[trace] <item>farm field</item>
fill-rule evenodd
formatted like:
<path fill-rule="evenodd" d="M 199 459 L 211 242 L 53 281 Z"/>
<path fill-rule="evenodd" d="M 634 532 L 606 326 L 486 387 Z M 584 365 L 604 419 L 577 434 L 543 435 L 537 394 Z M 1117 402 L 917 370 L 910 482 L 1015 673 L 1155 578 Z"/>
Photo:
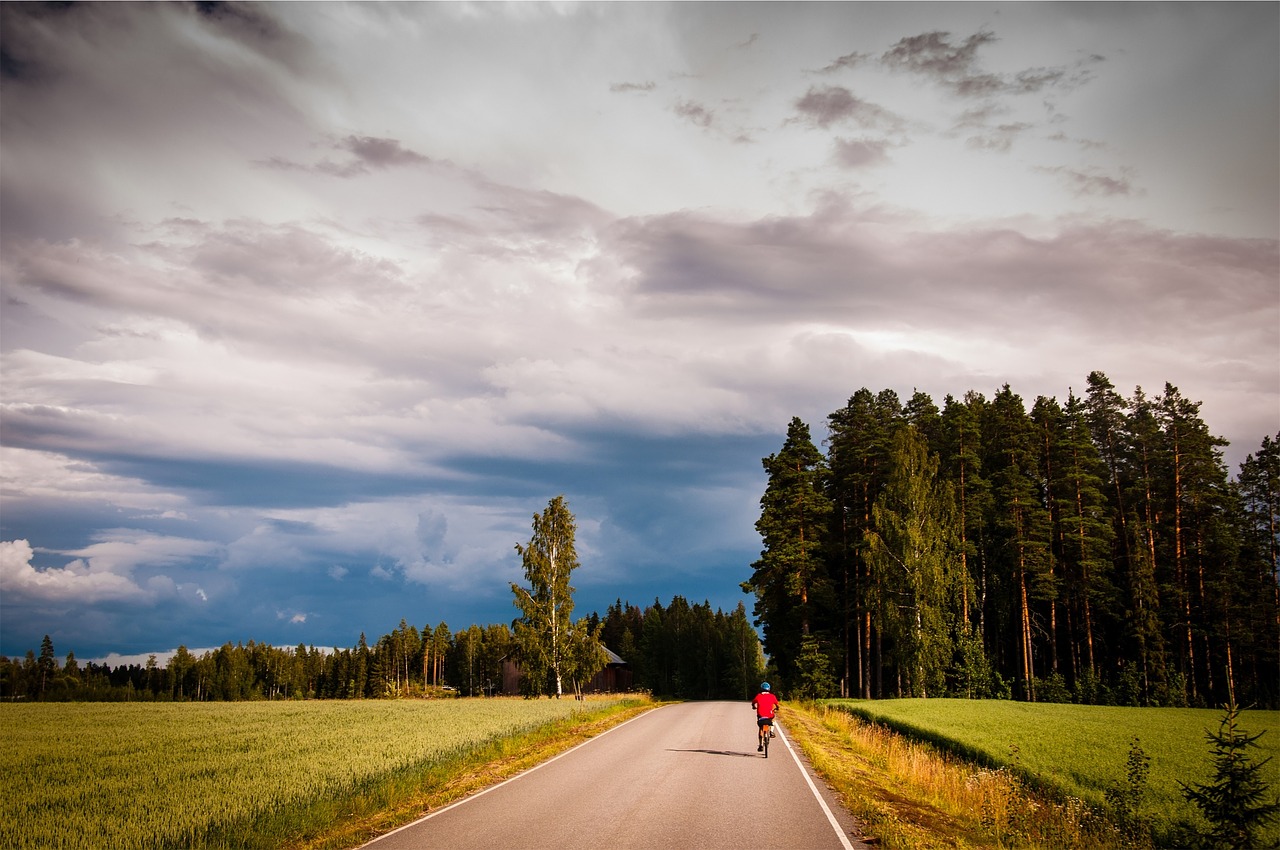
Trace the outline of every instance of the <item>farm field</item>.
<path fill-rule="evenodd" d="M 0 846 L 7 848 L 120 848 L 282 846 L 354 811 L 343 802 L 371 795 L 391 804 L 396 785 L 422 785 L 442 766 L 461 761 L 493 742 L 618 706 L 621 701 L 499 699 L 190 703 L 93 703 L 0 705 L 0 788 Z"/>
<path fill-rule="evenodd" d="M 1134 737 L 1151 761 L 1148 788 L 1139 813 L 1152 819 L 1160 831 L 1181 820 L 1195 820 L 1199 811 L 1183 799 L 1178 780 L 1194 784 L 1212 780 L 1211 748 L 1205 737 L 1206 730 L 1216 732 L 1224 713 L 1220 710 L 1121 707 L 958 699 L 893 699 L 871 701 L 834 699 L 823 703 L 884 725 L 957 754 L 998 767 L 1008 766 L 1066 794 L 1100 806 L 1108 786 L 1125 783 L 1128 752 Z M 1280 795 L 1280 711 L 1242 711 L 1238 725 L 1251 734 L 1265 731 L 1252 755 L 1255 761 L 1275 756 L 1262 770 L 1269 783 Z M 1280 843 L 1280 827 L 1273 826 L 1268 838 Z"/>

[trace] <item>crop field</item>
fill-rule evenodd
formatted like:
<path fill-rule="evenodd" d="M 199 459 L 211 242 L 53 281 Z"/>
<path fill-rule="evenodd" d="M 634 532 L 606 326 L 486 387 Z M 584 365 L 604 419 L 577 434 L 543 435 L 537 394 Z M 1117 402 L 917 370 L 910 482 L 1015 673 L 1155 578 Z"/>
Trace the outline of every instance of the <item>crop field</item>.
<path fill-rule="evenodd" d="M 1125 784 L 1128 754 L 1133 739 L 1150 759 L 1147 789 L 1139 811 L 1161 830 L 1183 820 L 1196 820 L 1199 811 L 1183 798 L 1178 780 L 1194 785 L 1212 780 L 1212 754 L 1205 731 L 1217 732 L 1224 714 L 1221 710 L 1117 707 L 959 699 L 898 699 L 873 701 L 831 700 L 828 704 L 934 744 L 953 753 L 997 767 L 1011 767 L 1049 787 L 1095 805 L 1103 804 L 1107 787 Z M 1280 795 L 1280 711 L 1242 711 L 1238 726 L 1251 734 L 1265 732 L 1251 751 L 1254 761 L 1274 757 L 1262 770 L 1269 784 Z M 1280 843 L 1280 828 L 1274 827 L 1268 837 Z"/>
<path fill-rule="evenodd" d="M 572 700 L 496 699 L 433 701 L 354 701 L 187 703 L 0 704 L 0 848 L 141 848 L 225 846 L 257 820 L 307 808 L 309 803 L 358 794 L 394 776 L 461 757 L 485 743 L 569 717 L 585 704 Z"/>

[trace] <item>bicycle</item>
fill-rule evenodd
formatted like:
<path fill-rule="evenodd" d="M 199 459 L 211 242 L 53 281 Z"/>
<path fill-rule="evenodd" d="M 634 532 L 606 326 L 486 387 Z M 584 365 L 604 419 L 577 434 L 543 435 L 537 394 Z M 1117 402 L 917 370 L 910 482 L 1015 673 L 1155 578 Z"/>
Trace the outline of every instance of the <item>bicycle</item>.
<path fill-rule="evenodd" d="M 768 751 L 771 738 L 774 737 L 773 730 L 773 719 L 760 718 L 768 721 L 764 723 L 758 724 L 759 733 L 760 749 L 763 753 L 764 758 L 768 759 Z"/>

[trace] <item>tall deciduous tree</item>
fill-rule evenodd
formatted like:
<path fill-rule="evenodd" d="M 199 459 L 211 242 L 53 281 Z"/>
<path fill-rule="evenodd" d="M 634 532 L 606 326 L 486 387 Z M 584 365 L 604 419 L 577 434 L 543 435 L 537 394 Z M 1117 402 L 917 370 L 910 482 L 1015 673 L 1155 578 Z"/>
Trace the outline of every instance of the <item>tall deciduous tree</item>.
<path fill-rule="evenodd" d="M 571 574 L 579 565 L 575 547 L 576 523 L 563 496 L 557 496 L 550 501 L 546 509 L 533 517 L 533 533 L 528 545 L 516 544 L 516 550 L 521 556 L 528 588 L 511 583 L 516 605 L 523 615 L 516 624 L 516 638 L 520 645 L 526 675 L 534 678 L 535 683 L 550 677 L 554 682 L 556 697 L 562 696 L 565 677 L 570 665 L 573 589 L 569 583 Z"/>

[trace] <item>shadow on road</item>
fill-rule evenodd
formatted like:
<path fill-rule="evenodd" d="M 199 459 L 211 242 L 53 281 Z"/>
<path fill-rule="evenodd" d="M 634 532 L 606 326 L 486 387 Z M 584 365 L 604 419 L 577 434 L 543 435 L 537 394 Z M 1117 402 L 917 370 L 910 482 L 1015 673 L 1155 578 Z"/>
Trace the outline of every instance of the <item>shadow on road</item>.
<path fill-rule="evenodd" d="M 698 753 L 725 756 L 747 758 L 758 758 L 761 756 L 757 753 L 753 753 L 705 749 L 669 749 L 666 751 L 673 752 Z"/>

